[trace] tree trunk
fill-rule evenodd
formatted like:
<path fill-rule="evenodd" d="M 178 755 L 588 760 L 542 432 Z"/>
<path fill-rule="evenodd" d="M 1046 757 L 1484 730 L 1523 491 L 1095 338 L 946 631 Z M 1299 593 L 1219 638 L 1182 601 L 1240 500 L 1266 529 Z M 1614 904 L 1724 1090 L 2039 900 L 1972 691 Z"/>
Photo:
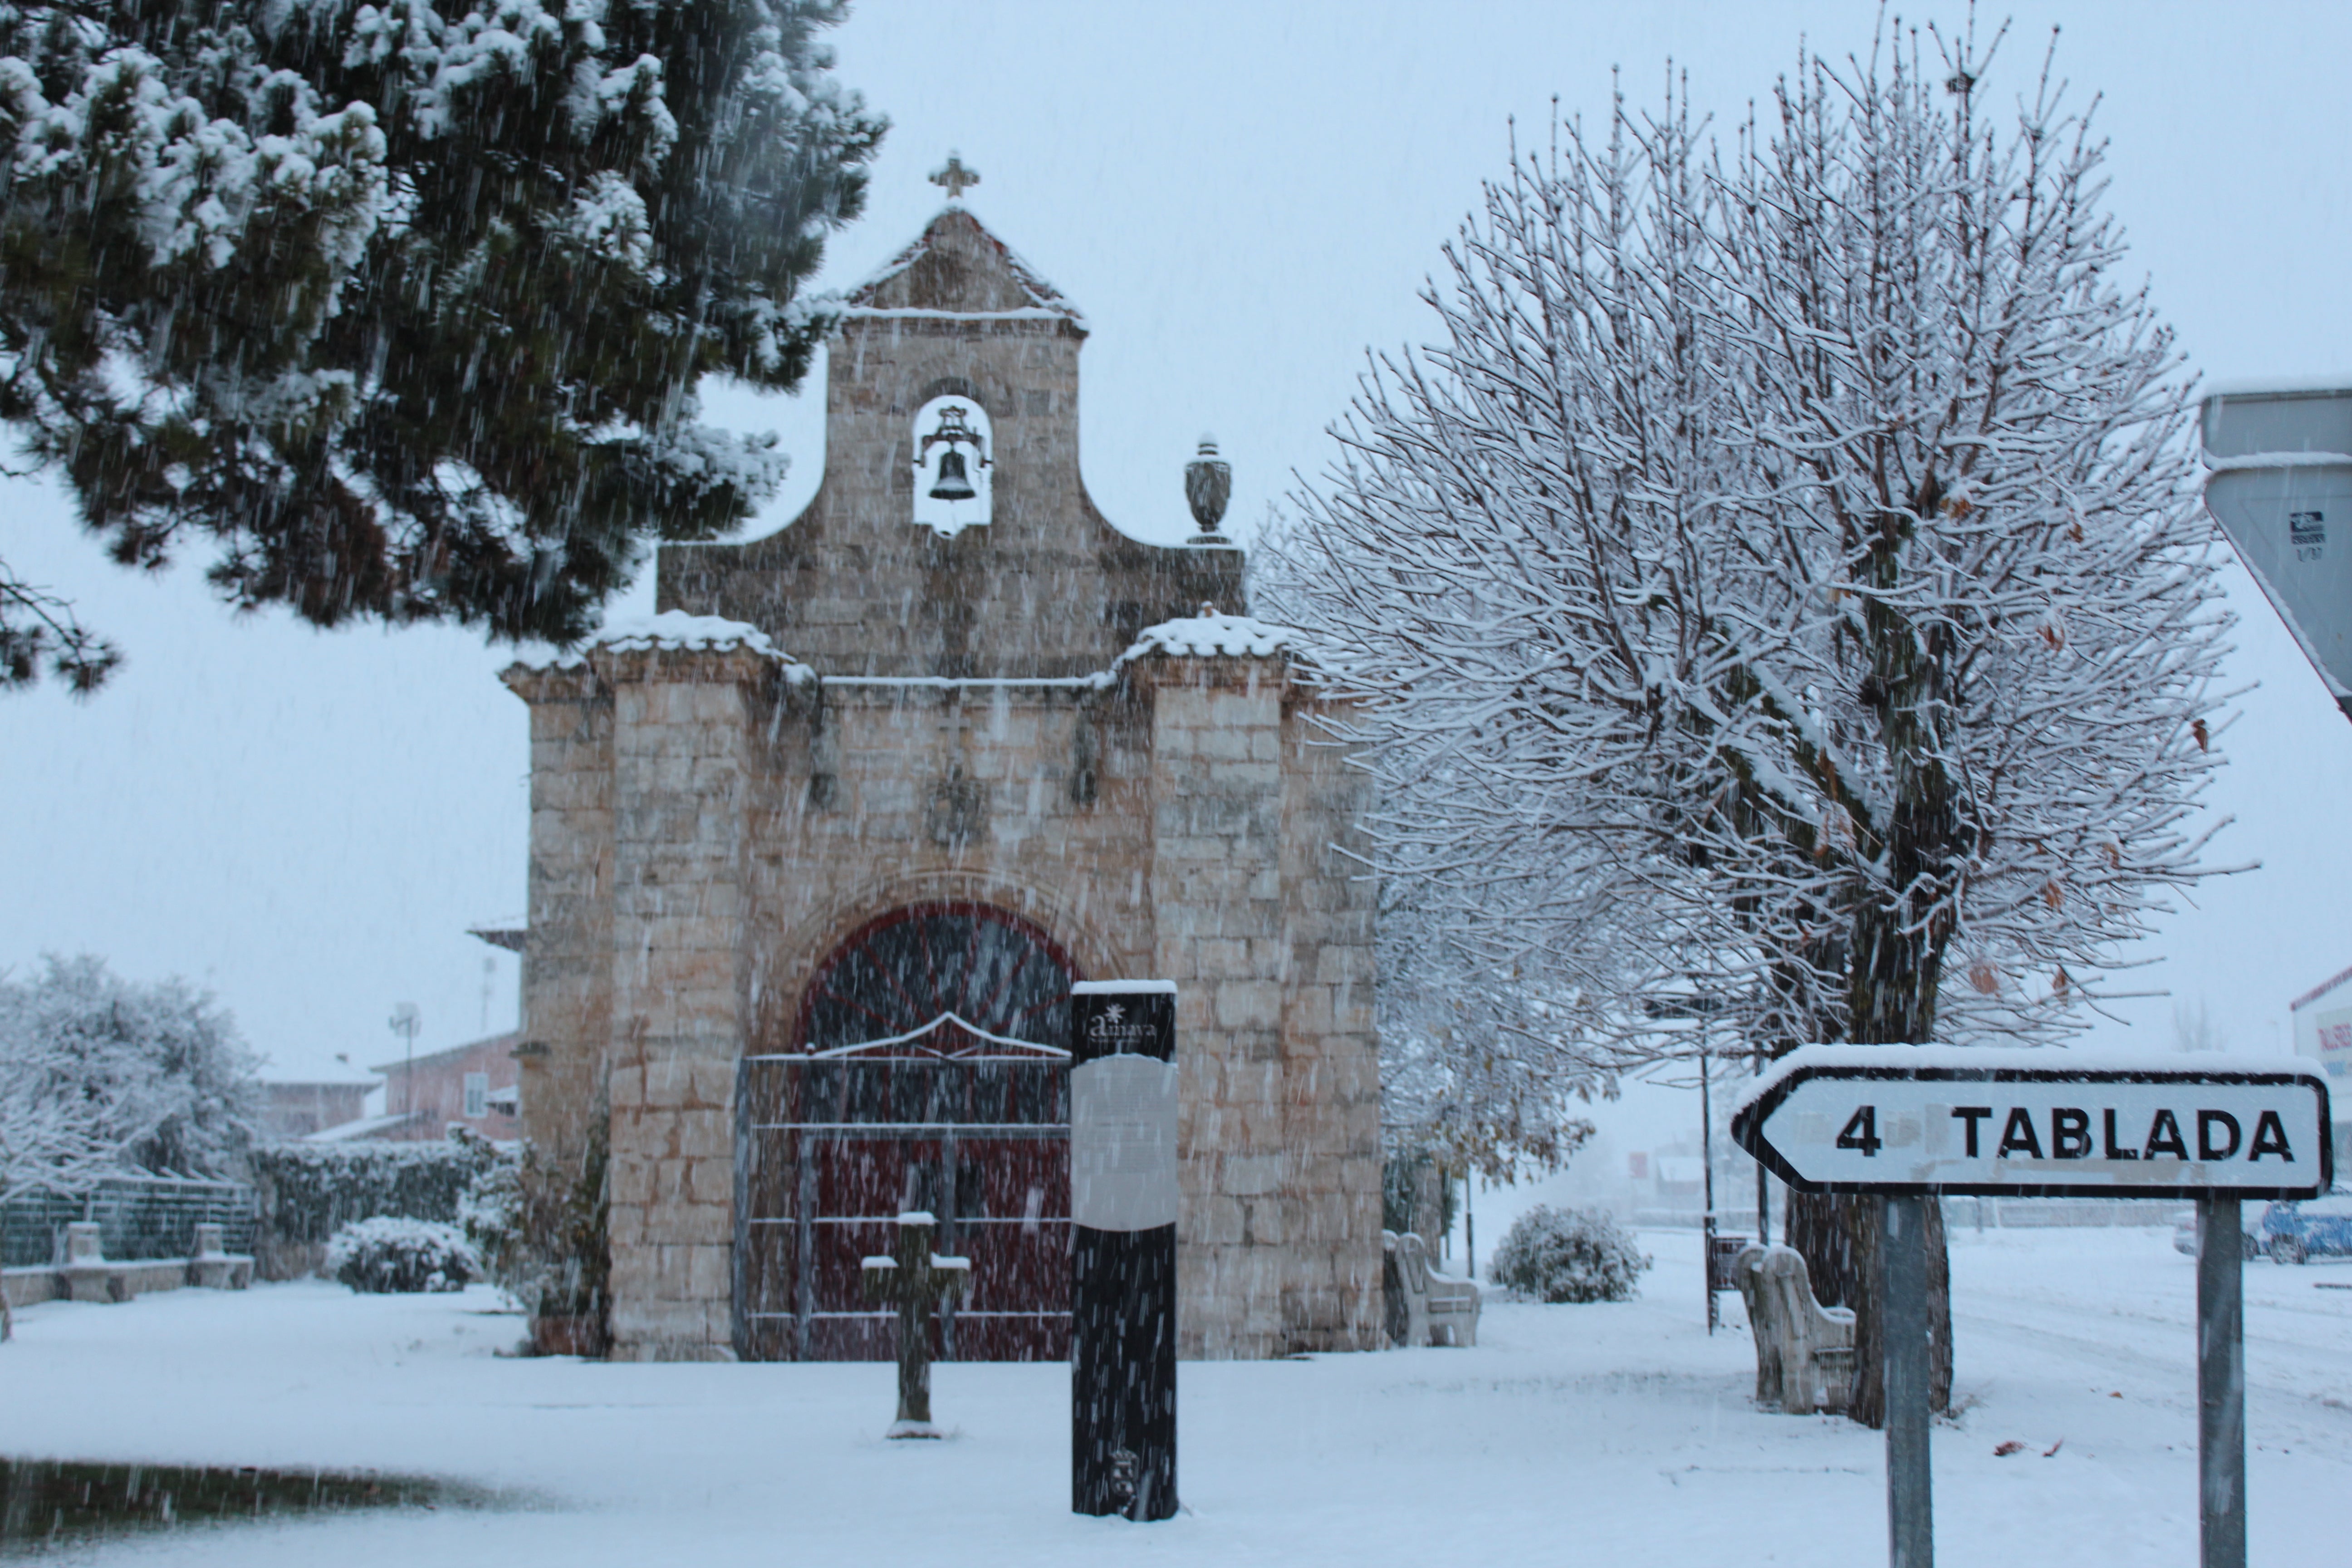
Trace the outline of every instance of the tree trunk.
<path fill-rule="evenodd" d="M 1950 910 L 1941 904 L 1958 834 L 1954 788 L 1943 767 L 1932 716 L 1940 713 L 1944 684 L 1939 639 L 1913 626 L 1875 596 L 1864 606 L 1873 679 L 1882 696 L 1881 721 L 1894 775 L 1894 796 L 1886 821 L 1874 826 L 1891 899 L 1865 898 L 1853 913 L 1847 973 L 1847 1038 L 1854 1043 L 1898 1047 L 1934 1040 L 1941 965 L 1951 931 Z M 1825 1218 L 1812 1223 L 1822 1250 L 1856 1316 L 1855 1371 L 1848 1415 L 1874 1428 L 1885 1421 L 1881 1254 L 1884 1210 L 1881 1199 L 1846 1196 L 1814 1200 L 1832 1205 Z M 1952 1366 L 1948 1259 L 1939 1204 L 1927 1205 L 1928 1316 L 1931 1338 L 1930 1408 L 1948 1409 Z M 1900 540 L 1908 531 L 1890 517 L 1870 561 L 1875 587 L 1892 588 L 1900 575 Z M 1921 500 L 1931 513 L 1940 495 L 1931 480 Z"/>

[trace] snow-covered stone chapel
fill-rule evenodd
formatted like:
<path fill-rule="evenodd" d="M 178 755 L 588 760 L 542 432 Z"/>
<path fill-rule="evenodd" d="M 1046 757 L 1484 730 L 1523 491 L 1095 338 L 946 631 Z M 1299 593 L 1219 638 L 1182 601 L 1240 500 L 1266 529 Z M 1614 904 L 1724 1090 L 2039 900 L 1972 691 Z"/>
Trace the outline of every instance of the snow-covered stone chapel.
<path fill-rule="evenodd" d="M 1182 1354 L 1227 1358 L 1379 1347 L 1382 1264 L 1371 895 L 1352 856 L 1368 785 L 1323 731 L 1297 639 L 1247 617 L 1241 556 L 1207 517 L 1188 546 L 1155 547 L 1121 533 L 1089 500 L 1078 466 L 1080 311 L 957 204 L 846 303 L 828 353 L 824 474 L 806 510 L 764 539 L 660 550 L 656 617 L 504 676 L 530 709 L 530 841 L 520 1100 L 523 1133 L 559 1157 L 577 1156 L 595 1119 L 609 1118 L 611 1330 L 621 1358 L 867 1359 L 893 1354 L 893 1319 L 861 1292 L 859 1258 L 890 1250 L 894 1216 L 919 1207 L 939 1217 L 940 1250 L 972 1259 L 971 1288 L 939 1314 L 937 1353 L 966 1359 L 1060 1359 L 1069 1343 L 1067 997 L 1076 980 L 1165 978 L 1180 986 L 1179 1321 Z M 1196 463 L 1187 484 L 1215 489 L 1223 469 Z"/>

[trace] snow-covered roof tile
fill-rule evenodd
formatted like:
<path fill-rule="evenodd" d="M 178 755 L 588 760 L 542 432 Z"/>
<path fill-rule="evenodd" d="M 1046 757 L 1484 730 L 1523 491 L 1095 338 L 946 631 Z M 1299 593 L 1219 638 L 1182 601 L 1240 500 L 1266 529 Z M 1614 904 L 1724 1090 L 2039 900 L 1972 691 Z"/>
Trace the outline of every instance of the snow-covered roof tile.
<path fill-rule="evenodd" d="M 400 1127 L 424 1113 L 404 1110 L 398 1112 L 363 1118 L 332 1126 L 304 1136 L 299 1141 L 307 1143 L 338 1143 L 370 1139 Z"/>
<path fill-rule="evenodd" d="M 1146 627 L 1113 668 L 1156 654 L 1181 657 L 1269 657 L 1286 651 L 1305 655 L 1312 650 L 1305 635 L 1292 628 L 1272 625 L 1246 616 L 1212 613 L 1180 618 Z"/>
<path fill-rule="evenodd" d="M 720 616 L 694 615 L 671 609 L 648 617 L 634 618 L 609 626 L 583 642 L 565 650 L 520 657 L 516 662 L 523 668 L 541 669 L 580 668 L 592 649 L 601 647 L 620 651 L 724 651 L 740 648 L 782 664 L 789 679 L 797 681 L 814 678 L 814 669 L 791 658 L 755 626 Z"/>

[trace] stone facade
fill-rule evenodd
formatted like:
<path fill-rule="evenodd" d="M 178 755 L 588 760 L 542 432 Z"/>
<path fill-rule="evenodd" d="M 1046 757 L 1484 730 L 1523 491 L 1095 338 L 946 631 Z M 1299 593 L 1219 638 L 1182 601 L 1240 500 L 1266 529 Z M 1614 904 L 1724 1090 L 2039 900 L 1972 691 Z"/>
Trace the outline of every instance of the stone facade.
<path fill-rule="evenodd" d="M 735 1083 L 742 1057 L 787 1050 L 809 978 L 850 932 L 895 910 L 945 900 L 1006 910 L 1049 931 L 1085 977 L 1176 980 L 1183 1098 L 1179 1319 L 1184 1353 L 1232 1357 L 1377 1347 L 1381 1322 L 1380 1154 L 1370 893 L 1349 860 L 1367 784 L 1324 734 L 1287 638 L 1244 618 L 1238 551 L 1152 548 L 1118 534 L 1087 502 L 1076 468 L 1077 313 L 956 207 L 853 303 L 829 355 L 827 473 L 807 512 L 767 540 L 662 551 L 656 625 L 506 677 L 531 707 L 533 776 L 521 1108 L 526 1134 L 558 1150 L 577 1150 L 593 1116 L 610 1117 L 615 1353 L 715 1359 L 728 1353 L 734 1289 Z M 996 437 L 992 520 L 947 538 L 911 523 L 912 415 L 944 388 L 982 405 Z"/>

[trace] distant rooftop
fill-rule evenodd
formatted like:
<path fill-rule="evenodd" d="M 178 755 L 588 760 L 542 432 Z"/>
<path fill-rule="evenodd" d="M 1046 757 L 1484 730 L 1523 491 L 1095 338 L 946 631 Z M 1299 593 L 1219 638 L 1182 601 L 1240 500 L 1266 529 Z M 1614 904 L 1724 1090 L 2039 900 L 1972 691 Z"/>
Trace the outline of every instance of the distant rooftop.
<path fill-rule="evenodd" d="M 364 1118 L 330 1127 L 304 1136 L 299 1141 L 304 1142 L 331 1143 L 372 1139 L 397 1128 L 425 1113 L 404 1110 L 400 1112 Z"/>
<path fill-rule="evenodd" d="M 2290 1005 L 2290 1011 L 2298 1011 L 2326 996 L 2352 981 L 2352 968 L 2347 968 L 2317 986 L 2294 1000 Z"/>
<path fill-rule="evenodd" d="M 416 1054 L 413 1058 L 395 1059 L 373 1068 L 375 1073 L 391 1075 L 403 1073 L 411 1067 L 425 1068 L 453 1059 L 486 1047 L 504 1046 L 510 1048 L 521 1040 L 520 1029 L 476 1039 L 432 1052 Z"/>
<path fill-rule="evenodd" d="M 349 1064 L 336 1064 L 321 1068 L 291 1069 L 270 1067 L 258 1075 L 263 1085 L 279 1085 L 290 1087 L 321 1087 L 377 1086 L 382 1082 L 377 1071 Z"/>

